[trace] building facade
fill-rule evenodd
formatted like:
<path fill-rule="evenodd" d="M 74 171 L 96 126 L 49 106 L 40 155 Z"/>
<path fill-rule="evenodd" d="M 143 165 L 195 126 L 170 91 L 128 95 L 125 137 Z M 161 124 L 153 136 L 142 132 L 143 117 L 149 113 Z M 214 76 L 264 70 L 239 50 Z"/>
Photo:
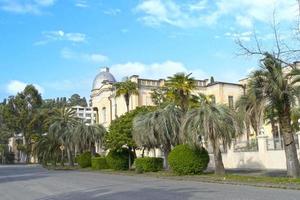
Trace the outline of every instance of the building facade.
<path fill-rule="evenodd" d="M 110 125 L 111 121 L 122 115 L 127 112 L 126 105 L 125 101 L 123 97 L 116 97 L 116 90 L 114 86 L 116 80 L 113 75 L 109 72 L 109 68 L 103 68 L 94 80 L 93 85 L 91 96 L 91 101 L 92 107 L 96 114 L 95 121 L 100 124 L 104 125 L 106 128 Z M 195 94 L 202 93 L 206 95 L 214 95 L 216 103 L 227 104 L 233 107 L 236 101 L 245 91 L 243 85 L 236 83 L 220 82 L 218 81 L 210 82 L 208 78 L 203 80 L 196 80 L 197 88 L 191 93 Z M 130 110 L 134 110 L 136 107 L 143 106 L 147 106 L 154 105 L 152 101 L 151 95 L 153 89 L 161 87 L 165 85 L 165 80 L 163 79 L 156 80 L 140 78 L 138 75 L 133 75 L 129 77 L 130 81 L 137 83 L 138 87 L 138 95 L 134 95 L 130 97 Z"/>
<path fill-rule="evenodd" d="M 93 109 L 92 107 L 73 106 L 72 109 L 73 110 L 75 111 L 75 117 L 76 117 L 83 120 L 85 123 L 89 125 L 97 123 L 96 122 L 96 113 Z"/>

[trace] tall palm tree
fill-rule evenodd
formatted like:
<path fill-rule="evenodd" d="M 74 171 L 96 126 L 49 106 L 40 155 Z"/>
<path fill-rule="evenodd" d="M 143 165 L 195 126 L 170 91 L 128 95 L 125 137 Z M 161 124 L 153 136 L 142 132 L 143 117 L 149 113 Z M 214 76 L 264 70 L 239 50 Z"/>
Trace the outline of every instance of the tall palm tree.
<path fill-rule="evenodd" d="M 299 85 L 300 79 L 300 70 L 296 68 L 283 68 L 281 63 L 270 54 L 266 53 L 264 58 L 262 61 L 261 69 L 256 71 L 250 76 L 249 89 L 258 94 L 259 98 L 266 101 L 265 106 L 270 106 L 276 109 L 278 117 L 279 126 L 282 133 L 283 138 L 284 142 L 287 168 L 287 175 L 295 178 L 300 176 L 300 169 L 298 157 L 292 130 L 291 119 L 291 110 L 294 103 L 299 97 L 299 93 L 300 89 Z"/>
<path fill-rule="evenodd" d="M 105 128 L 101 125 L 100 124 L 88 125 L 86 123 L 82 122 L 75 127 L 74 132 L 74 142 L 81 152 L 84 151 L 88 150 L 89 151 L 93 154 L 95 153 L 95 149 L 94 148 L 96 143 L 100 145 L 102 145 L 104 137 L 107 132 Z"/>
<path fill-rule="evenodd" d="M 116 96 L 118 97 L 123 95 L 126 104 L 127 112 L 129 112 L 130 108 L 129 110 L 130 97 L 133 95 L 138 95 L 137 83 L 133 82 L 130 80 L 125 80 L 127 81 L 116 83 L 114 84 L 116 88 Z"/>
<path fill-rule="evenodd" d="M 236 135 L 241 134 L 243 129 L 242 122 L 238 118 L 235 112 L 226 105 L 218 105 L 214 103 L 210 97 L 200 94 L 199 97 L 199 101 L 200 107 L 192 109 L 187 112 L 185 119 L 182 126 L 181 137 L 184 143 L 190 143 L 196 145 L 201 145 L 202 140 L 207 141 L 212 145 L 214 157 L 215 165 L 215 174 L 221 175 L 225 174 L 225 171 L 220 148 L 221 144 L 230 146 L 232 139 L 236 137 Z"/>
<path fill-rule="evenodd" d="M 178 73 L 173 76 L 168 78 L 166 81 L 166 86 L 168 89 L 168 98 L 173 99 L 173 100 L 176 104 L 176 105 L 180 106 L 183 112 L 187 111 L 189 107 L 189 99 L 192 91 L 196 86 L 195 79 L 191 77 L 190 78 L 191 74 L 179 73 Z"/>
<path fill-rule="evenodd" d="M 140 115 L 135 118 L 133 124 L 133 137 L 138 146 L 149 148 L 157 148 L 161 149 L 164 153 L 165 159 L 165 165 L 168 169 L 168 156 L 171 150 L 171 148 L 179 144 L 179 134 L 181 123 L 182 113 L 181 109 L 179 109 L 174 105 L 169 105 L 169 106 L 147 114 L 145 115 Z"/>
<path fill-rule="evenodd" d="M 70 167 L 74 165 L 72 152 L 74 148 L 74 135 L 73 133 L 74 129 L 78 123 L 78 118 L 75 117 L 75 111 L 69 108 L 62 108 L 56 110 L 49 120 L 52 122 L 49 128 L 49 133 L 54 135 L 59 139 L 61 143 L 64 147 L 66 149 L 69 163 Z"/>

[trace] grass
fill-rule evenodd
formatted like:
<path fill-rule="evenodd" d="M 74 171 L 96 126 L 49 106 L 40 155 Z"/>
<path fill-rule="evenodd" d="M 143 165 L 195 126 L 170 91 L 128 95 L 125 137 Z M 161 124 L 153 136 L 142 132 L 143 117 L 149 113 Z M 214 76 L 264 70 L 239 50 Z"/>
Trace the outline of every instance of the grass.
<path fill-rule="evenodd" d="M 260 187 L 282 188 L 283 189 L 295 189 L 300 190 L 300 179 L 296 179 L 285 177 L 275 177 L 259 176 L 255 176 L 232 174 L 227 174 L 223 176 L 219 176 L 212 173 L 206 173 L 199 175 L 191 175 L 179 176 L 169 171 L 151 172 L 141 174 L 137 174 L 134 170 L 126 171 L 116 171 L 107 169 L 105 170 L 100 170 L 92 171 L 96 172 L 108 174 L 119 175 L 133 176 L 148 177 L 161 178 L 173 180 L 188 181 L 208 182 L 213 183 L 229 184 L 240 185 L 248 185 Z M 82 171 L 90 171 L 92 170 L 85 169 Z"/>
<path fill-rule="evenodd" d="M 242 175 L 238 174 L 228 173 L 223 176 L 219 176 L 212 173 L 206 173 L 199 175 L 191 175 L 179 176 L 169 171 L 150 172 L 141 174 L 137 174 L 134 170 L 122 171 L 116 171 L 111 169 L 95 170 L 88 168 L 81 169 L 79 166 L 72 167 L 66 166 L 61 166 L 51 167 L 51 166 L 46 169 L 53 170 L 79 170 L 85 172 L 92 172 L 109 174 L 116 175 L 136 176 L 143 177 L 148 177 L 161 178 L 173 180 L 188 181 L 208 182 L 213 183 L 229 184 L 242 185 L 248 185 L 260 187 L 267 187 L 287 189 L 295 189 L 300 190 L 300 179 L 296 179 L 285 177 L 255 176 L 242 174 Z"/>

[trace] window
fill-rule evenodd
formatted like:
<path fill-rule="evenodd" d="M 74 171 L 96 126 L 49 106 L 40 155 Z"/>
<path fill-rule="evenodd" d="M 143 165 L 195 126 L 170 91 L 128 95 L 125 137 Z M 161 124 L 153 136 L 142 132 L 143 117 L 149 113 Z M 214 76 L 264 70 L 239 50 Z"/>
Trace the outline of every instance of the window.
<path fill-rule="evenodd" d="M 102 122 L 105 123 L 107 121 L 106 116 L 106 107 L 103 107 L 102 110 Z"/>
<path fill-rule="evenodd" d="M 214 95 L 212 95 L 211 97 L 211 101 L 214 105 L 216 103 L 216 99 Z"/>
<path fill-rule="evenodd" d="M 91 117 L 91 114 L 88 113 L 87 115 L 86 113 L 86 117 Z"/>
<path fill-rule="evenodd" d="M 228 104 L 230 108 L 234 108 L 234 101 L 233 96 L 228 96 Z"/>

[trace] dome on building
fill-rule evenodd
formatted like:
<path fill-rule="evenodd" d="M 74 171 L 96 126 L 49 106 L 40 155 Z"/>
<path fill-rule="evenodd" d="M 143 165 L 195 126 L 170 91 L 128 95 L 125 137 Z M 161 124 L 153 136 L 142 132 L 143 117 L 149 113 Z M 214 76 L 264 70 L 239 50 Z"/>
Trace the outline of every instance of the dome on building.
<path fill-rule="evenodd" d="M 106 68 L 100 72 L 95 78 L 93 84 L 93 88 L 92 88 L 93 90 L 101 88 L 101 86 L 102 86 L 104 82 L 113 83 L 117 82 L 116 81 L 113 75 L 109 72 L 109 68 Z"/>

